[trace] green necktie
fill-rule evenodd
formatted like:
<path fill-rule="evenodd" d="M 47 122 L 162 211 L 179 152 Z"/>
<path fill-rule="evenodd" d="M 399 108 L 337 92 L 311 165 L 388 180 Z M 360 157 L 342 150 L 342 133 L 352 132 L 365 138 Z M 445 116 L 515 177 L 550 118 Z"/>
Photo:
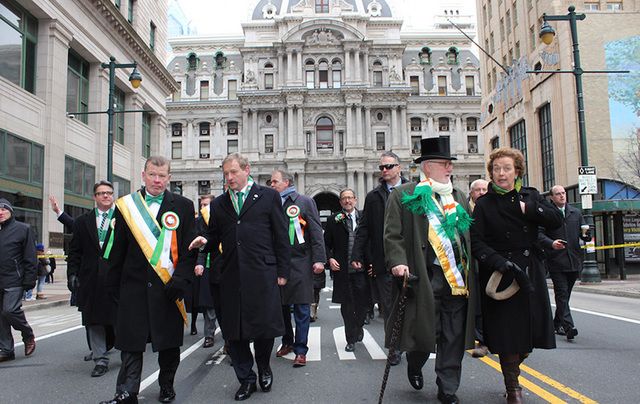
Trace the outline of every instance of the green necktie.
<path fill-rule="evenodd" d="M 241 211 L 243 206 L 244 198 L 244 193 L 240 191 L 236 193 L 237 197 L 237 201 L 238 211 L 238 215 Z"/>
<path fill-rule="evenodd" d="M 153 196 L 148 194 L 145 195 L 145 202 L 148 204 L 146 205 L 151 205 L 152 203 L 156 203 L 160 205 L 161 205 L 163 199 L 164 193 L 162 193 L 157 196 Z"/>

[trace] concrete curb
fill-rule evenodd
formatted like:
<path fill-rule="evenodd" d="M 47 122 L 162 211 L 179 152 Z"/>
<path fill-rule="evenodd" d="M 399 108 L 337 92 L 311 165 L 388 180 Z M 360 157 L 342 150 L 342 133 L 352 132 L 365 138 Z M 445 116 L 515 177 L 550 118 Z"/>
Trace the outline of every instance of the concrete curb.
<path fill-rule="evenodd" d="M 28 305 L 23 305 L 22 308 L 24 312 L 36 311 L 49 308 L 66 305 L 69 305 L 69 298 L 61 299 L 55 300 Z"/>
<path fill-rule="evenodd" d="M 576 285 L 572 290 L 585 293 L 589 293 L 622 297 L 633 298 L 637 299 L 640 298 L 640 291 L 636 292 L 625 291 L 621 290 L 605 290 L 592 288 L 588 286 L 580 286 Z"/>

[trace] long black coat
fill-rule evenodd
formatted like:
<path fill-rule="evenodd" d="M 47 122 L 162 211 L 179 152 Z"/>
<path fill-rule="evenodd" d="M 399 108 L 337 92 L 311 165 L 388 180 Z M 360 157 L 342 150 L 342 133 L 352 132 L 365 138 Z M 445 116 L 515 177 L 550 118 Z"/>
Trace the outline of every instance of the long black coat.
<path fill-rule="evenodd" d="M 175 302 L 169 299 L 165 293 L 165 286 L 147 260 L 120 212 L 116 211 L 115 235 L 114 243 L 109 260 L 108 287 L 117 289 L 119 296 L 116 327 L 116 340 L 115 347 L 123 351 L 143 352 L 150 337 L 153 350 L 156 351 L 179 347 L 183 344 L 184 322 Z M 189 251 L 188 247 L 196 234 L 193 202 L 186 198 L 165 190 L 163 201 L 156 217 L 159 224 L 162 215 L 169 211 L 175 212 L 180 218 L 180 226 L 176 229 L 179 259 L 172 278 L 188 287 L 193 274 L 197 251 Z"/>
<path fill-rule="evenodd" d="M 386 267 L 384 247 L 384 221 L 386 205 L 389 195 L 386 184 L 384 182 L 371 191 L 366 195 L 362 217 L 356 230 L 356 236 L 353 249 L 353 260 L 358 261 L 365 265 L 372 264 L 375 275 L 381 275 L 389 271 Z M 401 181 L 403 184 L 408 181 L 403 177 Z"/>
<path fill-rule="evenodd" d="M 347 215 L 343 212 L 338 212 L 327 219 L 324 236 L 326 253 L 327 253 L 327 261 L 331 258 L 335 259 L 340 265 L 340 270 L 332 272 L 333 276 L 333 286 L 332 303 L 347 303 L 352 302 L 353 297 L 350 291 L 349 282 L 349 269 L 352 259 L 348 255 L 348 248 L 349 238 L 347 226 L 348 222 L 344 216 Z M 355 210 L 358 226 L 361 220 L 360 212 Z M 343 219 L 336 220 L 337 214 L 343 214 Z"/>
<path fill-rule="evenodd" d="M 577 272 L 581 271 L 584 258 L 584 254 L 580 246 L 581 225 L 587 224 L 579 210 L 566 204 L 562 226 L 556 229 L 551 229 L 541 228 L 539 232 L 539 241 L 545 252 L 547 269 L 551 272 Z M 559 239 L 567 241 L 565 249 L 558 250 L 552 249 L 552 244 L 555 239 Z"/>
<path fill-rule="evenodd" d="M 76 293 L 76 302 L 78 309 L 82 314 L 83 325 L 114 325 L 116 310 L 114 303 L 107 293 L 106 283 L 108 264 L 103 258 L 104 250 L 112 230 L 109 225 L 104 245 L 100 247 L 98 237 L 95 210 L 91 210 L 76 219 L 73 226 L 73 235 L 70 245 L 68 259 L 67 275 L 75 274 L 78 278 L 80 286 Z"/>
<path fill-rule="evenodd" d="M 503 195 L 496 194 L 490 183 L 488 193 L 478 199 L 473 213 L 474 223 L 471 228 L 472 254 L 478 260 L 480 279 L 484 342 L 494 354 L 530 353 L 533 348 L 555 348 L 554 330 L 544 268 L 542 251 L 537 242 L 538 226 L 556 228 L 561 225 L 562 217 L 560 211 L 544 200 L 534 188 L 523 187 L 520 192 L 514 190 Z M 489 278 L 496 269 L 501 267 L 509 259 L 521 268 L 527 271 L 534 289 L 533 294 L 521 289 L 509 299 L 498 301 L 487 296 L 485 291 Z M 501 290 L 513 281 L 513 274 L 506 272 L 498 289 Z M 521 211 L 520 200 L 526 203 L 525 214 Z"/>
<path fill-rule="evenodd" d="M 319 262 L 324 263 L 326 259 L 325 248 L 322 229 L 316 204 L 313 199 L 295 192 L 288 196 L 283 206 L 285 212 L 290 206 L 295 205 L 300 208 L 300 216 L 306 223 L 304 230 L 304 243 L 300 244 L 295 236 L 294 243 L 291 247 L 291 270 L 287 284 L 281 288 L 282 298 L 282 304 L 308 304 L 313 302 L 313 263 Z M 287 215 L 286 220 L 288 227 L 289 219 Z"/>
<path fill-rule="evenodd" d="M 284 334 L 284 324 L 282 315 L 280 289 L 277 283 L 277 277 L 289 278 L 291 259 L 288 231 L 279 193 L 270 188 L 254 184 L 247 194 L 239 216 L 234 209 L 228 192 L 218 196 L 211 204 L 211 214 L 206 236 L 208 241 L 206 251 L 213 252 L 222 243 L 220 288 L 221 296 L 221 328 L 225 340 L 245 340 L 261 338 L 273 338 Z"/>

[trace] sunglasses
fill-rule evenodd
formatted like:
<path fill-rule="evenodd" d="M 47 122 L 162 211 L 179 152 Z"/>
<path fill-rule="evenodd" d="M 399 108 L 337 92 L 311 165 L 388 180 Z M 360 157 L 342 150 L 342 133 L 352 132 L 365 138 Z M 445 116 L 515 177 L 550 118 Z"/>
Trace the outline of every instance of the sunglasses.
<path fill-rule="evenodd" d="M 397 164 L 387 164 L 379 165 L 378 167 L 380 171 L 383 171 L 384 169 L 389 170 L 393 169 L 395 167 L 400 165 L 396 163 Z"/>

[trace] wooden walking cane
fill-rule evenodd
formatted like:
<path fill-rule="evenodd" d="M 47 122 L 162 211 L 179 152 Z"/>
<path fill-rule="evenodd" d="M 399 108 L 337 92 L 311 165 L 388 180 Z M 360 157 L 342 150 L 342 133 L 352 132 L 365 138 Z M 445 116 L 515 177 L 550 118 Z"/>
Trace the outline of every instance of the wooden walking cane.
<path fill-rule="evenodd" d="M 398 307 L 397 316 L 393 325 L 391 335 L 389 353 L 386 364 L 379 396 L 378 404 L 382 404 L 383 398 L 387 383 L 391 365 L 391 358 L 395 356 L 396 350 L 396 344 L 401 332 L 403 323 L 407 298 L 406 294 L 409 281 L 415 281 L 419 277 L 409 274 L 409 271 L 405 271 Z"/>

